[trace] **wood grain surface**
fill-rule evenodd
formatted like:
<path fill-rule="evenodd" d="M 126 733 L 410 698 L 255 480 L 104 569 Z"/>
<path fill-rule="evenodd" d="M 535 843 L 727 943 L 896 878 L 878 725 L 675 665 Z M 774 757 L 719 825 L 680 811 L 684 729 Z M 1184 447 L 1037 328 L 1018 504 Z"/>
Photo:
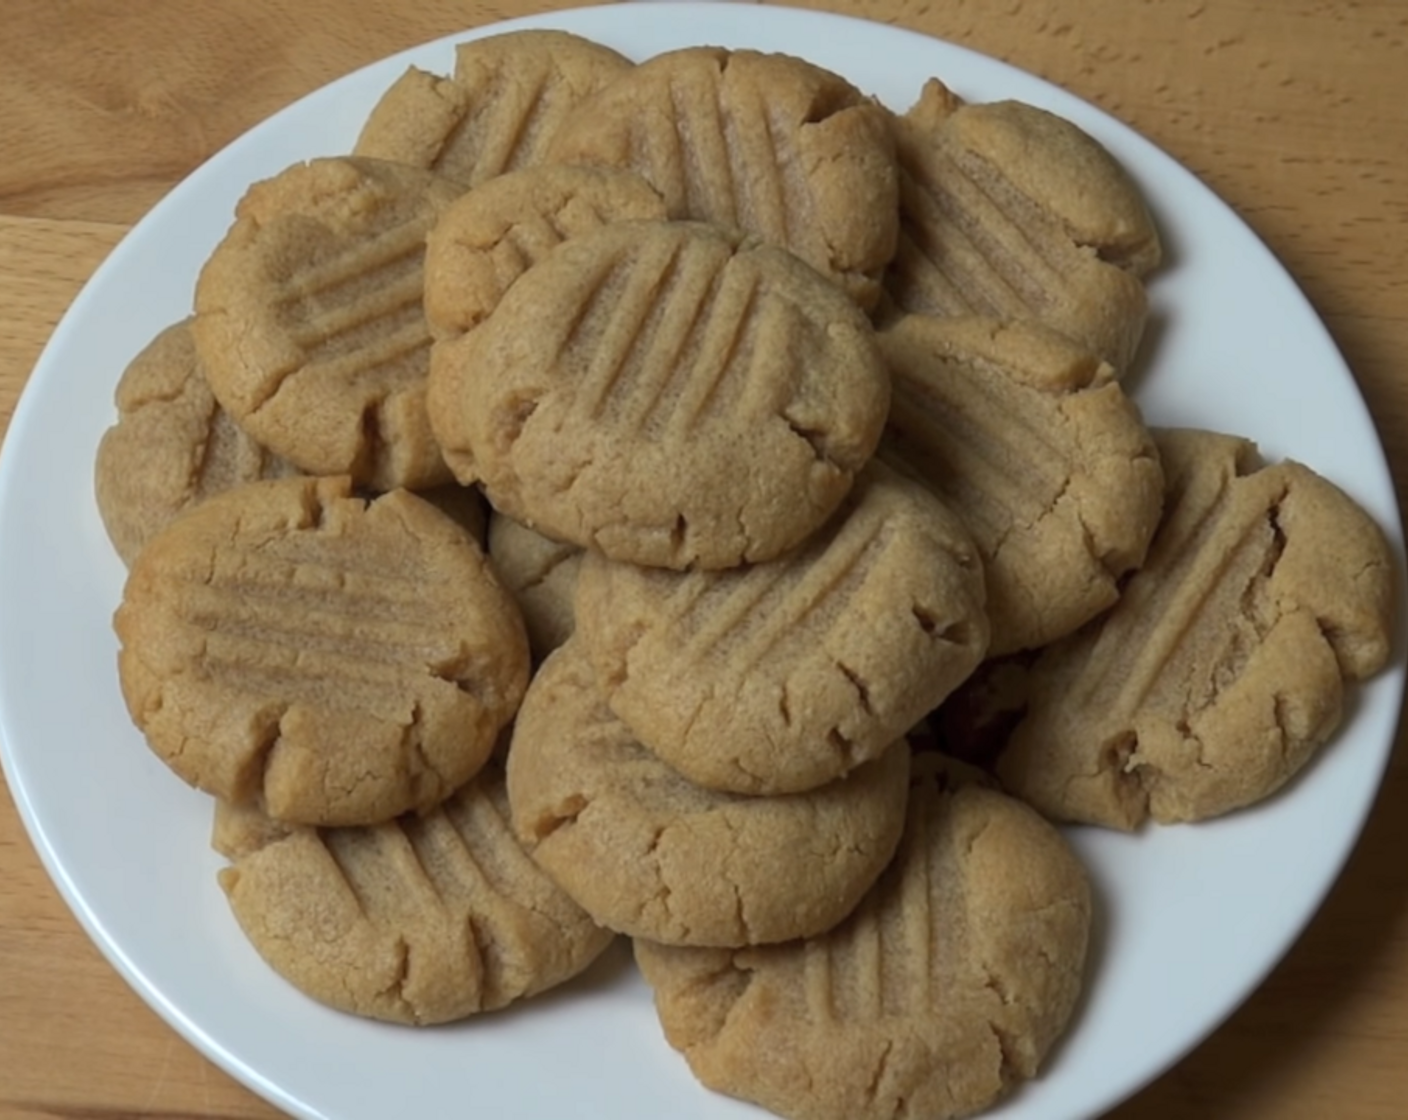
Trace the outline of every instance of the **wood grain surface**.
<path fill-rule="evenodd" d="M 1408 5 L 1399 2 L 1052 0 L 1048 3 L 899 0 L 812 4 L 914 29 L 970 46 L 1051 79 L 1124 119 L 1188 166 L 1244 216 L 1292 272 L 1324 318 L 1359 379 L 1388 451 L 1400 493 L 1408 471 Z M 354 67 L 434 36 L 558 5 L 536 1 L 491 3 L 430 0 L 404 5 L 364 0 L 240 0 L 218 5 L 169 0 L 5 0 L 0 38 L 0 434 L 47 337 L 82 284 L 130 225 L 205 157 L 286 103 Z M 1116 1120 L 1399 1120 L 1408 1113 L 1408 774 L 1400 749 L 1361 843 L 1325 907 L 1273 975 L 1211 1038 L 1146 1090 L 1110 1114 Z M 7 796 L 0 796 L 0 1120 L 277 1116 L 276 1111 L 209 1064 L 144 1006 L 87 940 L 47 879 Z"/>

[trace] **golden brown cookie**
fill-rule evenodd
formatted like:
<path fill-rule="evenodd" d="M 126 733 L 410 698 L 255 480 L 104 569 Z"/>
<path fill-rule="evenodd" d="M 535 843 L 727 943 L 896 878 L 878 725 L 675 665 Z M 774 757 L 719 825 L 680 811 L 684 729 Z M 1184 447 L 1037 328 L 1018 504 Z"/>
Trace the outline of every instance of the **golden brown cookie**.
<path fill-rule="evenodd" d="M 440 213 L 461 193 L 460 188 L 423 170 L 369 159 L 325 158 L 298 165 L 251 187 L 237 207 L 235 222 L 201 271 L 196 288 L 194 338 L 215 397 L 252 436 L 312 474 L 350 474 L 358 483 L 380 490 L 424 487 L 450 481 L 424 411 L 431 338 L 422 307 L 424 238 Z"/>
<path fill-rule="evenodd" d="M 1082 982 L 1092 911 L 1087 875 L 1057 831 L 1018 801 L 949 775 L 953 767 L 931 754 L 916 756 L 905 837 L 893 864 L 850 919 L 826 935 L 788 944 L 736 950 L 667 947 L 636 940 L 635 956 L 650 985 L 666 1037 L 707 1087 L 760 1104 L 792 1120 L 890 1120 L 898 1116 L 945 1120 L 983 1110 L 1035 1075 L 1072 1015 Z"/>
<path fill-rule="evenodd" d="M 499 176 L 468 192 L 442 216 L 427 238 L 425 308 L 433 333 L 442 338 L 454 337 L 476 327 L 492 312 L 510 283 L 562 241 L 617 220 L 664 220 L 667 211 L 659 195 L 643 179 L 626 171 L 547 164 Z"/>
<path fill-rule="evenodd" d="M 402 490 L 368 502 L 351 496 L 347 478 L 295 478 L 246 484 L 191 509 L 147 543 L 130 572 L 114 625 L 121 643 L 118 668 L 129 712 L 155 752 L 187 782 L 235 803 L 259 799 L 271 817 L 321 826 L 378 823 L 410 809 L 428 810 L 479 771 L 526 686 L 529 656 L 520 615 L 469 535 L 434 506 Z"/>
<path fill-rule="evenodd" d="M 120 556 L 129 564 L 146 540 L 186 508 L 243 483 L 299 475 L 299 469 L 254 441 L 214 399 L 194 346 L 189 319 L 163 330 L 126 368 L 115 392 L 119 420 L 101 438 L 95 464 L 95 491 L 99 512 Z M 415 492 L 458 521 L 483 547 L 487 520 L 484 498 L 476 489 L 452 482 Z"/>
<path fill-rule="evenodd" d="M 445 1022 L 500 1008 L 563 983 L 585 969 L 612 940 L 537 867 L 512 836 L 502 771 L 493 765 L 439 807 L 423 816 L 408 815 L 376 826 L 321 829 L 279 825 L 255 811 L 218 803 L 213 843 L 232 863 L 218 877 L 242 930 L 271 967 L 306 994 L 337 1009 L 372 1018 L 421 1025 Z"/>
<path fill-rule="evenodd" d="M 104 526 L 119 556 L 129 566 L 146 541 L 180 512 L 240 483 L 299 473 L 295 466 L 264 448 L 236 425 L 214 399 L 195 350 L 188 319 L 162 330 L 127 366 L 114 392 L 119 417 L 100 440 L 95 463 L 95 497 Z"/>
<path fill-rule="evenodd" d="M 628 168 L 640 174 L 664 195 L 672 218 L 703 220 L 746 231 L 791 251 L 843 287 L 866 308 L 879 296 L 879 276 L 895 250 L 898 199 L 893 147 L 884 110 L 836 74 L 793 56 L 700 46 L 662 53 L 625 73 L 579 107 L 562 125 L 549 151 L 553 160 Z"/>
<path fill-rule="evenodd" d="M 412 67 L 390 87 L 370 113 L 355 145 L 355 154 L 392 160 L 428 169 L 472 188 L 498 175 L 540 162 L 560 123 L 575 106 L 632 66 L 629 60 L 609 48 L 567 32 L 552 30 L 525 30 L 491 36 L 457 45 L 454 78 L 443 78 Z"/>
<path fill-rule="evenodd" d="M 790 254 L 699 223 L 617 223 L 566 241 L 516 281 L 484 324 L 458 340 L 435 345 L 430 388 L 432 421 L 446 459 L 461 482 L 481 481 L 494 507 L 554 538 L 600 549 L 615 558 L 655 566 L 713 568 L 769 559 L 803 540 L 836 509 L 877 443 L 889 403 L 889 383 L 869 321 L 841 292 Z"/>
<path fill-rule="evenodd" d="M 583 551 L 580 547 L 552 540 L 495 511 L 489 517 L 488 552 L 501 581 L 514 597 L 522 611 L 532 653 L 540 661 L 570 637 L 575 627 L 575 598 Z"/>
<path fill-rule="evenodd" d="M 1160 241 L 1138 189 L 1108 152 L 1074 123 L 1016 100 L 966 105 L 933 79 L 908 114 L 892 119 L 900 172 L 900 229 L 897 252 L 884 280 L 887 297 L 900 311 L 1039 320 L 1110 362 L 1119 376 L 1130 366 L 1144 328 L 1148 302 L 1139 277 L 1159 263 Z"/>
<path fill-rule="evenodd" d="M 516 722 L 507 762 L 508 788 L 516 833 L 539 864 L 601 924 L 628 934 L 676 944 L 731 946 L 779 941 L 827 930 L 847 915 L 889 862 L 902 830 L 910 752 L 904 742 L 839 781 L 805 793 L 763 799 L 713 792 L 694 786 L 643 747 L 605 705 L 585 655 L 574 638 L 550 655 L 533 679 Z"/>
<path fill-rule="evenodd" d="M 1135 407 L 1115 380 L 1111 368 L 1059 334 L 1038 324 L 910 315 L 891 324 L 879 336 L 893 379 L 894 400 L 881 453 L 918 474 L 965 520 L 986 566 L 992 655 L 1043 645 L 1073 630 L 1117 600 L 1120 577 L 1140 564 L 1159 518 L 1163 479 L 1155 447 Z"/>
<path fill-rule="evenodd" d="M 983 570 L 971 538 L 955 515 L 922 485 L 872 462 L 833 521 L 800 548 L 765 564 L 721 571 L 675 572 L 623 564 L 589 553 L 581 569 L 577 603 L 579 631 L 611 708 L 642 743 L 699 786 L 750 794 L 790 793 L 822 785 L 877 757 L 947 695 L 980 662 L 987 644 Z"/>
<path fill-rule="evenodd" d="M 1388 657 L 1395 588 L 1394 561 L 1378 527 L 1344 492 L 1297 462 L 1262 466 L 1250 441 L 1209 431 L 1172 430 L 1156 433 L 1168 480 L 1167 510 L 1144 567 L 1129 580 L 1116 607 L 1088 627 L 1042 652 L 1027 681 L 1028 707 L 996 765 L 1005 786 L 1050 816 L 1130 829 L 1150 817 L 1164 824 L 1206 818 L 1255 803 L 1285 784 L 1331 736 L 1343 716 L 1344 680 L 1359 680 L 1380 669 Z"/>

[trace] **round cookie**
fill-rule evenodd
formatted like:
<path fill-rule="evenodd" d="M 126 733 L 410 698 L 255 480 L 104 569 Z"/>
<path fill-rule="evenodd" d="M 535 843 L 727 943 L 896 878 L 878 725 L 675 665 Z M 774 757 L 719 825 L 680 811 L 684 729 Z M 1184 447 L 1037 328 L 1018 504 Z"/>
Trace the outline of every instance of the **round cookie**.
<path fill-rule="evenodd" d="M 1160 266 L 1162 255 L 1160 237 L 1140 190 L 1123 167 L 1100 143 L 1069 120 L 1035 106 L 1014 100 L 954 106 L 946 91 L 927 88 L 905 119 L 912 125 L 934 132 L 941 128 L 966 167 L 985 165 L 1062 226 L 1071 242 L 1141 278 Z"/>
<path fill-rule="evenodd" d="M 958 519 L 926 487 L 874 462 L 866 467 L 839 513 L 802 547 L 768 563 L 721 571 L 674 572 L 618 563 L 590 553 L 583 564 L 576 598 L 579 629 L 610 707 L 644 744 L 690 780 L 705 787 L 749 794 L 791 793 L 822 785 L 877 757 L 934 707 L 979 664 L 987 644 L 983 570 L 970 537 Z"/>
<path fill-rule="evenodd" d="M 1150 817 L 1162 824 L 1203 819 L 1258 802 L 1290 780 L 1331 736 L 1343 717 L 1345 681 L 1366 678 L 1385 665 L 1391 642 L 1396 564 L 1379 528 L 1345 493 L 1298 462 L 1261 466 L 1252 443 L 1239 437 L 1186 429 L 1156 432 L 1168 480 L 1166 512 L 1143 568 L 1129 579 L 1116 606 L 1089 626 L 1042 651 L 1025 680 L 1026 711 L 997 760 L 996 771 L 1005 786 L 1049 816 L 1132 830 Z"/>
<path fill-rule="evenodd" d="M 665 1036 L 705 1086 L 761 1105 L 792 1120 L 888 1120 L 901 1115 L 937 1120 L 966 1116 L 990 1106 L 1034 1075 L 1070 1020 L 1083 980 L 1091 916 L 1090 888 L 1085 872 L 1057 831 L 1016 800 L 951 775 L 953 764 L 929 754 L 916 756 L 905 836 L 893 863 L 853 915 L 829 934 L 788 944 L 735 950 L 668 947 L 636 940 L 635 957 L 652 989 Z"/>
<path fill-rule="evenodd" d="M 803 540 L 836 509 L 878 441 L 889 403 L 889 383 L 869 321 L 840 291 L 790 254 L 701 223 L 616 223 L 565 242 L 518 278 L 483 325 L 455 341 L 435 345 L 430 385 L 431 417 L 446 460 L 461 482 L 481 481 L 493 506 L 547 535 L 604 551 L 613 558 L 654 566 L 715 568 L 772 558 Z"/>
<path fill-rule="evenodd" d="M 664 195 L 672 218 L 701 220 L 746 231 L 789 250 L 839 284 L 867 309 L 879 295 L 879 276 L 895 250 L 898 198 L 893 146 L 884 110 L 834 73 L 793 56 L 701 46 L 663 53 L 626 72 L 580 106 L 561 126 L 549 150 L 552 160 L 629 168 L 641 175 Z"/>
<path fill-rule="evenodd" d="M 412 66 L 388 89 L 371 112 L 355 144 L 354 153 L 418 166 L 472 187 L 505 173 L 541 162 L 556 129 L 575 106 L 633 66 L 629 60 L 609 48 L 564 31 L 535 29 L 504 33 L 457 45 L 454 78 L 442 78 Z"/>
<path fill-rule="evenodd" d="M 428 487 L 451 480 L 425 416 L 425 387 L 431 338 L 422 307 L 424 241 L 427 231 L 462 189 L 421 169 L 370 159 L 324 158 L 297 165 L 251 187 L 237 206 L 235 222 L 202 269 L 196 287 L 194 337 L 212 389 L 222 406 L 255 438 L 311 474 L 350 474 L 357 483 L 379 490 Z"/>
<path fill-rule="evenodd" d="M 900 741 L 880 759 L 821 789 L 783 797 L 753 798 L 708 791 L 693 785 L 639 744 L 601 700 L 590 665 L 574 638 L 549 656 L 532 681 L 516 722 L 507 762 L 508 789 L 516 833 L 539 864 L 601 924 L 624 933 L 676 944 L 730 946 L 780 941 L 824 931 L 846 916 L 888 863 L 901 834 L 909 768 L 909 747 Z"/>
<path fill-rule="evenodd" d="M 523 614 L 531 650 L 536 659 L 541 660 L 570 637 L 575 629 L 575 595 L 584 553 L 580 547 L 552 540 L 493 510 L 490 514 L 488 532 L 488 553 L 501 580 L 516 600 Z"/>
<path fill-rule="evenodd" d="M 1115 380 L 1111 367 L 1052 330 L 1035 323 L 907 315 L 879 334 L 893 380 L 894 400 L 881 453 L 915 472 L 959 514 L 975 539 L 987 572 L 987 610 L 991 625 L 991 656 L 1043 645 L 1069 633 L 1117 600 L 1121 576 L 1140 565 L 1160 515 L 1163 482 L 1157 452 L 1136 408 Z"/>
<path fill-rule="evenodd" d="M 564 240 L 619 220 L 662 220 L 667 216 L 662 198 L 643 179 L 626 171 L 548 164 L 502 175 L 467 193 L 444 214 L 428 236 L 425 270 L 425 310 L 433 332 L 440 338 L 453 337 L 473 329 L 493 311 L 506 289 L 527 269 Z"/>
<path fill-rule="evenodd" d="M 419 1025 L 442 1023 L 493 1010 L 550 989 L 583 971 L 609 944 L 614 936 L 597 925 L 526 856 L 512 834 L 502 771 L 493 766 L 424 816 L 408 815 L 376 826 L 322 829 L 278 825 L 256 811 L 217 803 L 214 845 L 233 862 L 218 877 L 240 927 L 269 965 L 304 993 L 340 1010 L 377 1019 Z"/>
<path fill-rule="evenodd" d="M 1065 119 L 1017 100 L 966 105 L 936 80 L 929 81 L 909 113 L 892 118 L 900 180 L 898 249 L 883 281 L 888 302 L 900 311 L 1038 321 L 1060 332 L 1108 362 L 1121 376 L 1133 362 L 1147 316 L 1147 298 L 1139 277 L 1157 265 L 1161 255 L 1160 242 L 1141 195 L 1124 170 L 1093 138 Z"/>
<path fill-rule="evenodd" d="M 297 467 L 264 448 L 238 427 L 214 399 L 196 352 L 189 319 L 162 330 L 127 366 L 114 392 L 119 419 L 101 437 L 95 461 L 95 495 L 102 522 L 120 558 L 129 566 L 146 541 L 182 511 L 240 483 L 297 474 Z"/>
<path fill-rule="evenodd" d="M 113 624 L 120 640 L 119 675 L 129 713 L 157 755 L 190 784 L 233 802 L 259 801 L 271 816 L 290 822 L 320 825 L 373 824 L 411 809 L 428 810 L 475 774 L 487 759 L 527 684 L 528 654 L 521 616 L 469 535 L 435 507 L 403 490 L 367 502 L 353 497 L 346 477 L 252 482 L 211 499 L 177 519 L 148 543 L 133 565 Z"/>

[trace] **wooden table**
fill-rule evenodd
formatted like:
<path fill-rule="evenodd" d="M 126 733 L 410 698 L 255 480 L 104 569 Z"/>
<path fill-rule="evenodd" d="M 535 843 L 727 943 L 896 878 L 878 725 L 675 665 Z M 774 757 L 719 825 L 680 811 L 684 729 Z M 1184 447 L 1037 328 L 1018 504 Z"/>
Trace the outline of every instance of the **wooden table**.
<path fill-rule="evenodd" d="M 943 0 L 819 0 L 819 5 L 916 29 L 977 48 L 1050 78 L 1123 118 L 1189 166 L 1249 220 L 1307 290 L 1358 375 L 1402 488 L 1408 459 L 1408 5 L 1321 0 L 1134 3 L 1124 0 Z M 177 0 L 7 0 L 0 38 L 0 435 L 46 338 L 80 286 L 132 223 L 205 157 L 293 98 L 366 61 L 444 33 L 562 4 L 556 0 L 427 0 L 405 5 L 369 0 L 242 0 L 221 5 Z M 1408 771 L 1400 751 L 1361 844 L 1326 906 L 1272 978 L 1213 1037 L 1155 1084 L 1112 1114 L 1117 1120 L 1223 1117 L 1241 1120 L 1397 1120 L 1408 1113 Z M 90 945 L 41 869 L 8 797 L 0 796 L 0 1118 L 270 1117 L 275 1111 L 208 1063 L 146 1008 Z"/>

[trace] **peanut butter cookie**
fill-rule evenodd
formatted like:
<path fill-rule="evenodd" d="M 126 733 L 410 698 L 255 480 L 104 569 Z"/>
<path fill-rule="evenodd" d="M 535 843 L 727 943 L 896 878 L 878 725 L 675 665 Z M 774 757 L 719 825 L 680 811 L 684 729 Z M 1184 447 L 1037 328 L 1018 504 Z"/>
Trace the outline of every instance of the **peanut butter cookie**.
<path fill-rule="evenodd" d="M 127 366 L 114 392 L 119 419 L 102 435 L 95 461 L 95 494 L 100 516 L 119 557 L 129 566 L 147 540 L 182 511 L 240 483 L 297 474 L 299 469 L 260 445 L 238 426 L 213 397 L 195 349 L 188 319 L 162 330 Z"/>
<path fill-rule="evenodd" d="M 1070 121 L 1017 100 L 965 105 L 934 79 L 908 114 L 892 119 L 900 171 L 900 228 L 898 250 L 884 280 L 887 297 L 900 311 L 1036 320 L 1061 332 L 1105 360 L 1122 376 L 1133 360 L 1147 316 L 1147 297 L 1139 278 L 1158 264 L 1162 252 L 1158 236 L 1138 189 L 1105 149 Z"/>
<path fill-rule="evenodd" d="M 879 295 L 879 276 L 895 250 L 898 196 L 893 147 L 884 110 L 838 75 L 789 55 L 698 46 L 659 54 L 617 78 L 565 120 L 549 151 L 554 160 L 622 167 L 638 172 L 664 195 L 672 218 L 702 220 L 746 231 L 791 251 L 840 285 L 868 309 Z"/>
<path fill-rule="evenodd" d="M 579 629 L 611 708 L 641 742 L 692 781 L 709 788 L 752 794 L 792 793 L 821 785 L 882 754 L 975 668 L 987 647 L 983 568 L 971 539 L 957 517 L 922 485 L 873 462 L 862 473 L 841 511 L 803 546 L 771 562 L 723 571 L 674 572 L 623 564 L 588 554 L 577 587 Z"/>
<path fill-rule="evenodd" d="M 1111 367 L 1052 330 L 1035 323 L 909 315 L 888 326 L 879 336 L 894 382 L 894 401 L 881 452 L 920 476 L 961 516 L 974 538 L 986 568 L 992 655 L 1043 645 L 1076 628 L 1117 600 L 1121 576 L 1140 565 L 1159 519 L 1163 480 L 1155 446 L 1135 406 L 1114 378 Z"/>
<path fill-rule="evenodd" d="M 342 1011 L 393 1022 L 427 1025 L 492 1011 L 559 985 L 584 970 L 614 937 L 594 923 L 524 853 L 512 833 L 502 771 L 493 764 L 436 809 L 422 816 L 409 815 L 375 826 L 320 829 L 277 824 L 253 809 L 218 803 L 213 844 L 233 861 L 218 877 L 242 930 L 269 964 L 304 993 Z"/>
<path fill-rule="evenodd" d="M 510 283 L 562 241 L 614 221 L 665 219 L 665 206 L 657 193 L 643 180 L 629 172 L 548 164 L 500 176 L 467 193 L 441 217 L 427 238 L 425 309 L 434 334 L 449 339 L 474 328 L 492 312 Z"/>
<path fill-rule="evenodd" d="M 1084 871 L 1058 832 L 1020 802 L 955 775 L 953 764 L 929 754 L 916 756 L 905 836 L 892 865 L 850 918 L 827 934 L 791 943 L 738 950 L 669 947 L 635 940 L 635 956 L 651 987 L 666 1037 L 707 1087 L 757 1103 L 792 1120 L 890 1120 L 898 1115 L 947 1120 L 986 1109 L 1034 1075 L 1071 1018 L 1083 981 L 1091 914 L 1090 888 Z"/>
<path fill-rule="evenodd" d="M 457 45 L 455 76 L 446 79 L 411 66 L 386 92 L 367 118 L 353 152 L 425 168 L 472 188 L 499 175 L 539 163 L 563 119 L 581 102 L 632 66 L 628 59 L 605 46 L 564 31 L 537 29 L 493 35 Z"/>
<path fill-rule="evenodd" d="M 801 542 L 836 509 L 877 444 L 889 404 L 889 381 L 868 319 L 843 293 L 789 253 L 700 223 L 620 223 L 566 241 L 518 278 L 486 321 L 468 335 L 435 345 L 430 388 L 432 422 L 446 460 L 461 482 L 480 481 L 494 507 L 550 537 L 600 549 L 614 558 L 654 566 L 716 568 L 769 559 Z"/>
<path fill-rule="evenodd" d="M 133 564 L 114 623 L 121 645 L 118 668 L 127 708 L 157 755 L 187 782 L 235 803 L 258 799 L 270 816 L 290 822 L 323 825 L 371 824 L 438 804 L 484 765 L 527 684 L 528 652 L 521 617 L 468 533 L 432 505 L 402 490 L 368 502 L 351 496 L 346 477 L 253 482 L 217 496 L 181 516 L 150 541 Z"/>
<path fill-rule="evenodd" d="M 676 944 L 730 946 L 780 941 L 826 930 L 847 916 L 887 864 L 901 835 L 909 764 L 908 744 L 898 742 L 878 760 L 859 767 L 844 779 L 805 793 L 775 797 L 747 797 L 709 791 L 693 785 L 643 747 L 606 706 L 576 637 L 551 654 L 534 678 L 516 723 L 507 761 L 508 789 L 516 832 L 536 861 L 601 924 L 628 934 Z"/>
<path fill-rule="evenodd" d="M 1388 659 L 1395 587 L 1393 558 L 1377 525 L 1342 491 L 1298 462 L 1261 466 L 1253 444 L 1238 437 L 1185 429 L 1157 433 L 1168 480 L 1167 510 L 1144 567 L 1130 578 L 1118 603 L 1105 616 L 1041 653 L 1026 679 L 1026 711 L 997 761 L 997 774 L 1008 788 L 1050 816 L 1131 830 L 1150 817 L 1161 823 L 1197 820 L 1228 812 L 1266 798 L 1299 771 L 1339 725 L 1344 710 L 1344 683 L 1370 676 Z"/>
<path fill-rule="evenodd" d="M 424 410 L 431 338 L 422 307 L 424 242 L 427 231 L 461 191 L 458 186 L 419 169 L 370 159 L 324 158 L 297 165 L 250 188 L 237 207 L 235 223 L 202 269 L 196 288 L 194 338 L 214 396 L 253 437 L 311 474 L 350 474 L 357 483 L 379 490 L 433 486 L 450 480 Z"/>

